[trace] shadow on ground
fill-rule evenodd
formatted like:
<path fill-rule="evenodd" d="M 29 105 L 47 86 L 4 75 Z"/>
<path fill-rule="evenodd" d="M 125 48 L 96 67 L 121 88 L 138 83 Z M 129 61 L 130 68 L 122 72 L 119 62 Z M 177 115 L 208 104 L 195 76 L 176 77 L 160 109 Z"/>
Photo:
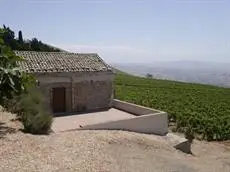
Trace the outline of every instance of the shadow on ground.
<path fill-rule="evenodd" d="M 11 127 L 6 126 L 5 123 L 0 122 L 0 139 L 3 138 L 6 134 L 11 133 L 15 133 L 16 131 L 16 129 Z"/>

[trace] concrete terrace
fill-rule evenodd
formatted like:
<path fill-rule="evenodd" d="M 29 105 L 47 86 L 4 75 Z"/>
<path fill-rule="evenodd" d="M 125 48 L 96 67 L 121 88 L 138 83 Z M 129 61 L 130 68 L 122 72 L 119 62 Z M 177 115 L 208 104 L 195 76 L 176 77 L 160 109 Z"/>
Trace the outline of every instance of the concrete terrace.
<path fill-rule="evenodd" d="M 153 134 L 164 135 L 168 133 L 168 126 L 167 113 L 153 109 L 126 102 L 114 99 L 111 108 L 108 110 L 96 112 L 87 113 L 79 114 L 74 114 L 69 116 L 55 117 L 52 127 L 53 132 L 57 133 L 65 131 L 76 130 L 124 130 L 142 133 L 148 133 Z"/>
<path fill-rule="evenodd" d="M 89 113 L 79 114 L 68 116 L 56 117 L 53 122 L 52 129 L 54 133 L 58 133 L 66 131 L 77 130 L 123 130 L 135 132 L 139 133 L 154 134 L 165 136 L 165 139 L 170 143 L 177 149 L 179 149 L 189 154 L 191 147 L 189 143 L 186 139 L 175 136 L 177 135 L 172 135 L 168 134 L 168 122 L 167 113 L 153 109 L 126 102 L 118 100 L 113 100 L 112 107 L 108 110 L 96 112 Z"/>
<path fill-rule="evenodd" d="M 79 114 L 67 116 L 55 117 L 53 122 L 52 129 L 55 133 L 71 130 L 75 129 L 79 129 L 87 125 L 90 125 L 102 123 L 119 120 L 134 118 L 135 116 L 129 113 L 113 108 L 110 109 L 105 111 L 103 111 L 95 112 L 83 114 Z"/>

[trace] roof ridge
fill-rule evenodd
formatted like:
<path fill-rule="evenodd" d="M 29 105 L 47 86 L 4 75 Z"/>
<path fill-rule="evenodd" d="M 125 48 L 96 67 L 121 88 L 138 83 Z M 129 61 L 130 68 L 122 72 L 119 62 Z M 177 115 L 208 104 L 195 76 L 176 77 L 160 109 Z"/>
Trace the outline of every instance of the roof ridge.
<path fill-rule="evenodd" d="M 98 53 L 94 52 L 90 53 L 86 53 L 78 52 L 80 53 L 76 52 L 67 52 L 59 51 L 61 52 L 49 51 L 26 51 L 14 50 L 14 52 L 27 53 L 55 53 L 60 54 L 58 53 L 67 54 L 93 54 L 93 55 L 97 54 L 98 56 Z"/>
<path fill-rule="evenodd" d="M 20 67 L 28 72 L 36 73 L 37 72 L 68 72 L 89 71 L 94 72 L 103 71 L 112 71 L 110 66 L 104 62 L 104 60 L 96 53 L 82 53 L 60 52 L 47 52 L 25 51 L 14 51 L 16 55 L 24 57 L 25 61 L 19 62 Z"/>

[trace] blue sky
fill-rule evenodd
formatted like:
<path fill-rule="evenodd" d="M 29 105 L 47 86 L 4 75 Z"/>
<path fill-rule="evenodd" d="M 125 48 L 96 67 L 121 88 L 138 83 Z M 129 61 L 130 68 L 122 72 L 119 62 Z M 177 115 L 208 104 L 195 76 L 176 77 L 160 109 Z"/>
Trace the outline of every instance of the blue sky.
<path fill-rule="evenodd" d="M 124 63 L 131 62 L 141 62 L 150 63 L 156 61 L 165 61 L 186 60 L 224 62 L 230 62 L 230 0 L 128 0 L 19 0 L 1 0 L 0 20 L 0 24 L 5 24 L 9 26 L 14 30 L 22 30 L 24 38 L 29 38 L 36 37 L 44 42 L 69 50 L 76 52 L 95 52 L 108 62 Z"/>

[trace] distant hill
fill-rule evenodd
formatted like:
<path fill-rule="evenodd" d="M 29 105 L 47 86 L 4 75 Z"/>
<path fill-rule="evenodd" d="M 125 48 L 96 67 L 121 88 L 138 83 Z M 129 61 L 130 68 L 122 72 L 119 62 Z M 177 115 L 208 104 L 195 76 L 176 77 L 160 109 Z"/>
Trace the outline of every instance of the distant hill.
<path fill-rule="evenodd" d="M 178 81 L 198 83 L 214 85 L 225 87 L 230 87 L 230 63 L 221 63 L 205 62 L 183 61 L 176 61 L 174 62 L 157 62 L 150 64 L 123 64 L 121 63 L 113 64 L 114 67 L 125 72 L 135 75 L 140 76 L 146 76 L 147 73 L 152 74 L 153 78 L 162 79 L 174 80 Z"/>
<path fill-rule="evenodd" d="M 129 74 L 125 72 L 115 68 L 113 68 L 114 72 L 117 74 L 122 74 L 129 75 Z"/>

